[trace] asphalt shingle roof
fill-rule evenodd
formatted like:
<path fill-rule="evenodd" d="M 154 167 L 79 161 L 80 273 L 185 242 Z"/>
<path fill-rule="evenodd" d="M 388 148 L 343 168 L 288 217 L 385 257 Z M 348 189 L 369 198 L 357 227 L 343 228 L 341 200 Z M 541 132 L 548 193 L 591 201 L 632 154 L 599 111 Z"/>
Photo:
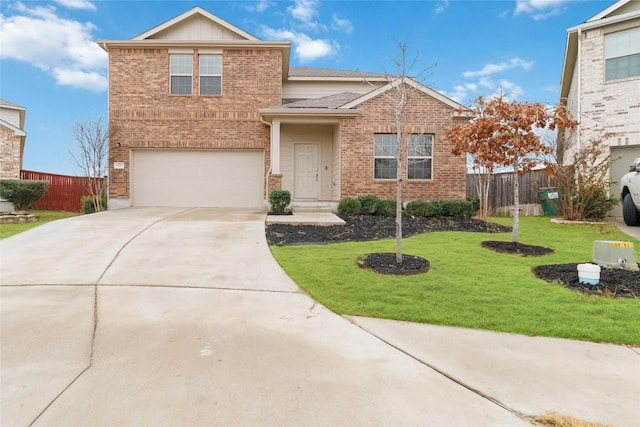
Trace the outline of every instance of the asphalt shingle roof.
<path fill-rule="evenodd" d="M 340 70 L 308 67 L 290 67 L 289 72 L 289 77 L 330 77 L 357 78 L 374 77 L 378 78 L 385 77 L 385 74 L 368 72 Z"/>
<path fill-rule="evenodd" d="M 345 92 L 318 98 L 314 98 L 302 100 L 282 105 L 281 108 L 319 108 L 336 109 L 364 95 L 351 92 Z"/>

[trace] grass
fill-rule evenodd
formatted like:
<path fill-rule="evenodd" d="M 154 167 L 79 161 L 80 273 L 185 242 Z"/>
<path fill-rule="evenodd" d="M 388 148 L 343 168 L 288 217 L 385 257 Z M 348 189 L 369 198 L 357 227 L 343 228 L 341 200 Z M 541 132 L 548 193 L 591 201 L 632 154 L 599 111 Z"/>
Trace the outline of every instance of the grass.
<path fill-rule="evenodd" d="M 621 344 L 640 345 L 640 299 L 619 299 L 588 296 L 536 278 L 530 270 L 536 265 L 591 261 L 593 240 L 611 240 L 634 241 L 611 225 L 578 225 L 552 224 L 547 217 L 523 217 L 521 221 L 519 242 L 553 248 L 556 253 L 541 257 L 523 257 L 496 253 L 481 247 L 482 240 L 510 240 L 510 233 L 498 234 L 453 232 L 426 233 L 403 240 L 403 252 L 428 258 L 432 266 L 427 274 L 411 276 L 391 276 L 378 274 L 358 268 L 355 261 L 358 256 L 372 252 L 395 252 L 395 240 L 297 246 L 271 247 L 274 257 L 299 286 L 320 302 L 337 313 L 534 335 Z M 510 218 L 494 218 L 495 222 L 510 225 Z"/>
<path fill-rule="evenodd" d="M 38 210 L 29 210 L 29 213 L 36 216 L 40 219 L 36 222 L 7 224 L 0 224 L 0 240 L 25 231 L 43 224 L 49 222 L 82 214 L 79 212 L 54 211 Z"/>

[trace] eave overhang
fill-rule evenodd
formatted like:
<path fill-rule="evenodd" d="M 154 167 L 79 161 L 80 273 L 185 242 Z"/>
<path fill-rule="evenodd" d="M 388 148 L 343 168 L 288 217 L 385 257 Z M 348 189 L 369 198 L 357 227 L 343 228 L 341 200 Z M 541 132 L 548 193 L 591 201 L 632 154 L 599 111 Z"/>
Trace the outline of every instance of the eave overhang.
<path fill-rule="evenodd" d="M 336 109 L 318 108 L 266 108 L 258 110 L 261 117 L 266 122 L 271 123 L 273 119 L 278 119 L 283 121 L 292 120 L 296 121 L 301 120 L 323 121 L 337 122 L 341 118 L 356 117 L 359 113 L 357 109 L 344 109 L 340 108 Z"/>

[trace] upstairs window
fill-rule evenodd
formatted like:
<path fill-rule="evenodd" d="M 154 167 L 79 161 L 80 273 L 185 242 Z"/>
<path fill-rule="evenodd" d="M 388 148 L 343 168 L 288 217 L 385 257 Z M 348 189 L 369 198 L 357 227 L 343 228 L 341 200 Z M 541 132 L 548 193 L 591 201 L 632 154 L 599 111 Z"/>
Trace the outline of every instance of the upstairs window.
<path fill-rule="evenodd" d="M 640 27 L 608 34 L 605 35 L 605 61 L 606 65 L 605 76 L 606 81 L 631 77 L 636 76 L 640 76 Z"/>
<path fill-rule="evenodd" d="M 222 55 L 199 55 L 200 95 L 221 95 L 222 83 Z"/>
<path fill-rule="evenodd" d="M 193 59 L 193 55 L 170 55 L 170 93 L 177 95 L 188 95 L 192 94 Z"/>
<path fill-rule="evenodd" d="M 411 134 L 413 135 L 409 135 L 408 156 L 408 179 L 413 180 L 428 180 L 432 179 L 432 161 L 433 139 L 433 135 Z"/>
<path fill-rule="evenodd" d="M 397 175 L 397 163 L 396 158 L 398 151 L 397 136 L 394 134 L 374 134 L 374 179 L 396 179 Z"/>

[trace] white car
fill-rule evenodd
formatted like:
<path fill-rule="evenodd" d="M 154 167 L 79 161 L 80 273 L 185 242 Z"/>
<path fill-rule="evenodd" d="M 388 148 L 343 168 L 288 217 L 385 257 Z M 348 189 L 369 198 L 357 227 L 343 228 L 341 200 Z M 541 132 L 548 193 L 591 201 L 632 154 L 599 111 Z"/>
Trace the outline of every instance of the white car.
<path fill-rule="evenodd" d="M 630 169 L 630 172 L 624 175 L 621 180 L 621 187 L 622 189 L 621 198 L 623 210 L 623 216 L 625 224 L 632 226 L 640 226 L 640 158 L 636 158 Z"/>

